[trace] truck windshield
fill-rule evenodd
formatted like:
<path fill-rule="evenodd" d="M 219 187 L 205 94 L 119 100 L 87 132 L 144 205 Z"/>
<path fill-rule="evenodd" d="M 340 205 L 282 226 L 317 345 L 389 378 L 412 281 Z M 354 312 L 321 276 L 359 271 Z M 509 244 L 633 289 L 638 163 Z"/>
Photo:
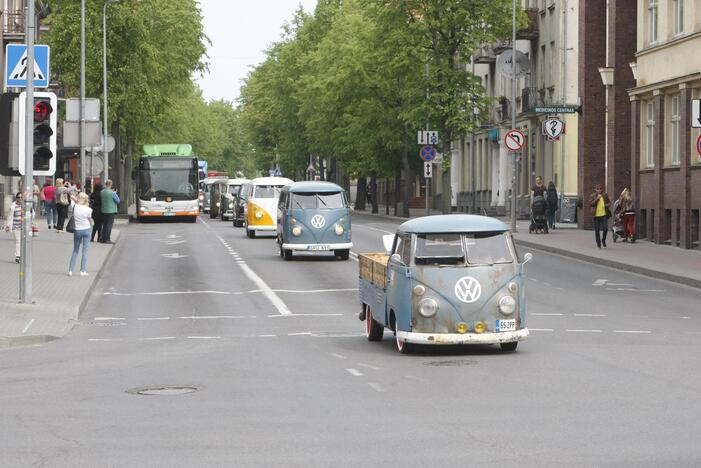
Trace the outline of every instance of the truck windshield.
<path fill-rule="evenodd" d="M 324 209 L 338 209 L 345 208 L 345 201 L 343 193 L 339 192 L 337 193 L 294 193 L 292 196 L 292 208 L 311 209 L 321 208 Z"/>
<path fill-rule="evenodd" d="M 500 263 L 511 263 L 513 259 L 506 232 L 483 232 L 481 233 L 451 234 L 418 234 L 417 239 L 415 261 L 416 265 L 480 265 Z"/>

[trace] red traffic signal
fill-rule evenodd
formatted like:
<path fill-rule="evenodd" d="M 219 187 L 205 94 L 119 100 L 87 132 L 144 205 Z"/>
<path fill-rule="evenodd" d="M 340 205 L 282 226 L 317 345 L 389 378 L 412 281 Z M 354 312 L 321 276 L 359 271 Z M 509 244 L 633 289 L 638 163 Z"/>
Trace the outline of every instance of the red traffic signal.
<path fill-rule="evenodd" d="M 48 100 L 42 100 L 35 103 L 34 108 L 34 116 L 33 118 L 35 122 L 41 122 L 47 119 L 53 111 L 53 108 Z"/>

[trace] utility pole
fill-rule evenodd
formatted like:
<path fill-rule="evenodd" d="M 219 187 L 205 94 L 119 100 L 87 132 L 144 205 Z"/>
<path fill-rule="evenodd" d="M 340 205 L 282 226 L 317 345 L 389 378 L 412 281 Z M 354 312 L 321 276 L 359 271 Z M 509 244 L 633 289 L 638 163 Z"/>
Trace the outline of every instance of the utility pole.
<path fill-rule="evenodd" d="M 27 74 L 25 122 L 25 144 L 25 155 L 18 155 L 25 158 L 24 190 L 22 216 L 21 239 L 21 249 L 20 282 L 19 289 L 21 303 L 32 303 L 32 246 L 31 237 L 33 206 L 33 149 L 34 137 L 33 133 L 34 115 L 34 62 L 35 22 L 35 6 L 34 1 L 27 1 L 26 31 L 27 55 Z"/>
<path fill-rule="evenodd" d="M 563 59 L 562 96 L 562 104 L 567 105 L 568 65 L 568 0 L 564 0 L 563 23 Z M 558 184 L 561 196 L 560 197 L 560 205 L 562 202 L 565 186 L 565 166 L 566 144 L 566 136 L 564 132 L 561 136 L 560 168 Z M 561 118 L 564 122 L 565 115 L 563 114 Z M 560 209 L 560 213 L 562 213 L 561 208 Z"/>
<path fill-rule="evenodd" d="M 512 122 L 511 129 L 516 130 L 516 103 L 515 101 L 517 89 L 516 62 L 516 0 L 513 0 L 512 19 L 512 99 L 511 104 Z M 511 231 L 516 233 L 516 209 L 517 197 L 516 193 L 517 189 L 517 183 L 518 157 L 517 153 L 514 153 L 512 162 L 513 166 L 512 184 L 511 217 Z"/>
<path fill-rule="evenodd" d="M 80 31 L 81 35 L 80 52 L 80 132 L 80 178 L 81 190 L 85 191 L 86 172 L 85 167 L 86 152 L 85 145 L 86 128 L 85 111 L 85 63 L 86 59 L 85 44 L 85 18 L 86 0 L 81 0 L 81 24 Z"/>

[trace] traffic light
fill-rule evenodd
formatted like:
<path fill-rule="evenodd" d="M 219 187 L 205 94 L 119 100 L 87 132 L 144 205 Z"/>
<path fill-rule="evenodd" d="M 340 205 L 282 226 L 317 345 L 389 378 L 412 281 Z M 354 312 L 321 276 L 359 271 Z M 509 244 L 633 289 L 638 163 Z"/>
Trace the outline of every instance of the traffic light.
<path fill-rule="evenodd" d="M 55 94 L 50 92 L 34 92 L 33 111 L 33 146 L 32 150 L 34 170 L 33 175 L 55 175 L 56 166 L 57 138 L 56 134 L 57 126 L 57 99 Z M 19 136 L 18 140 L 19 148 L 19 172 L 25 175 L 25 154 L 24 150 L 26 135 L 25 131 L 26 123 L 26 93 L 21 93 L 19 101 Z"/>
<path fill-rule="evenodd" d="M 13 165 L 13 151 L 12 142 L 14 141 L 13 134 L 13 106 L 16 106 L 17 93 L 5 93 L 0 96 L 0 174 L 7 176 L 13 176 L 18 175 L 16 169 L 16 165 Z"/>

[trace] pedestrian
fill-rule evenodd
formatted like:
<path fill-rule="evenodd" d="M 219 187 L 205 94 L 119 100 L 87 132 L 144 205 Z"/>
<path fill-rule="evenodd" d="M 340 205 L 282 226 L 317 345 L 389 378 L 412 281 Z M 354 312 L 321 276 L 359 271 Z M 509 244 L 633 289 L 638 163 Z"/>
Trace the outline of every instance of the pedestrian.
<path fill-rule="evenodd" d="M 547 187 L 546 194 L 547 209 L 548 225 L 550 229 L 555 229 L 555 216 L 558 209 L 558 204 L 559 198 L 554 182 L 550 181 Z"/>
<path fill-rule="evenodd" d="M 52 229 L 56 226 L 57 222 L 58 215 L 56 206 L 55 195 L 56 187 L 49 182 L 47 182 L 42 189 L 41 193 L 44 200 L 44 205 L 47 219 L 48 229 Z"/>
<path fill-rule="evenodd" d="M 535 197 L 540 196 L 545 196 L 546 188 L 541 177 L 537 176 L 535 181 L 535 185 L 531 188 L 531 202 Z"/>
<path fill-rule="evenodd" d="M 116 191 L 112 190 L 112 181 L 109 179 L 105 181 L 105 186 L 100 193 L 101 205 L 101 210 L 103 215 L 102 236 L 102 243 L 113 244 L 111 240 L 111 233 L 118 206 L 121 202 L 121 201 Z"/>
<path fill-rule="evenodd" d="M 606 240 L 608 229 L 608 219 L 611 215 L 611 203 L 608 194 L 603 191 L 601 184 L 595 184 L 595 191 L 589 196 L 589 202 L 594 221 L 595 239 L 598 248 L 607 247 Z M 603 231 L 603 236 L 599 235 Z"/>
<path fill-rule="evenodd" d="M 22 192 L 17 192 L 14 199 L 9 208 L 6 218 L 5 231 L 13 233 L 15 240 L 15 262 L 20 264 L 21 256 L 21 240 L 22 218 Z"/>
<path fill-rule="evenodd" d="M 94 222 L 91 237 L 91 241 L 93 243 L 97 234 L 97 241 L 102 243 L 102 235 L 103 215 L 101 209 L 101 192 L 103 188 L 100 183 L 94 185 L 94 189 L 90 197 L 90 206 L 92 209 L 92 218 Z"/>
<path fill-rule="evenodd" d="M 88 276 L 87 270 L 88 250 L 92 227 L 92 209 L 88 206 L 89 202 L 89 198 L 87 194 L 83 193 L 79 193 L 75 201 L 71 203 L 70 208 L 74 224 L 73 241 L 73 250 L 70 258 L 68 276 L 72 276 L 78 254 L 82 246 L 82 253 L 80 267 L 80 276 Z"/>
<path fill-rule="evenodd" d="M 624 242 L 630 240 L 631 244 L 635 242 L 635 218 L 636 214 L 635 205 L 630 189 L 626 187 L 623 190 L 617 202 L 618 204 L 618 208 L 622 214 L 623 225 L 624 235 L 623 233 Z"/>
<path fill-rule="evenodd" d="M 38 210 L 39 208 L 40 194 L 40 189 L 37 183 L 36 184 L 36 179 L 32 179 L 33 195 L 33 205 L 32 205 L 34 210 Z"/>
<path fill-rule="evenodd" d="M 55 227 L 57 233 L 62 233 L 67 214 L 68 209 L 70 202 L 69 193 L 64 184 L 64 180 L 61 178 L 57 178 L 55 184 L 55 190 L 54 194 L 57 213 L 57 217 Z"/>

